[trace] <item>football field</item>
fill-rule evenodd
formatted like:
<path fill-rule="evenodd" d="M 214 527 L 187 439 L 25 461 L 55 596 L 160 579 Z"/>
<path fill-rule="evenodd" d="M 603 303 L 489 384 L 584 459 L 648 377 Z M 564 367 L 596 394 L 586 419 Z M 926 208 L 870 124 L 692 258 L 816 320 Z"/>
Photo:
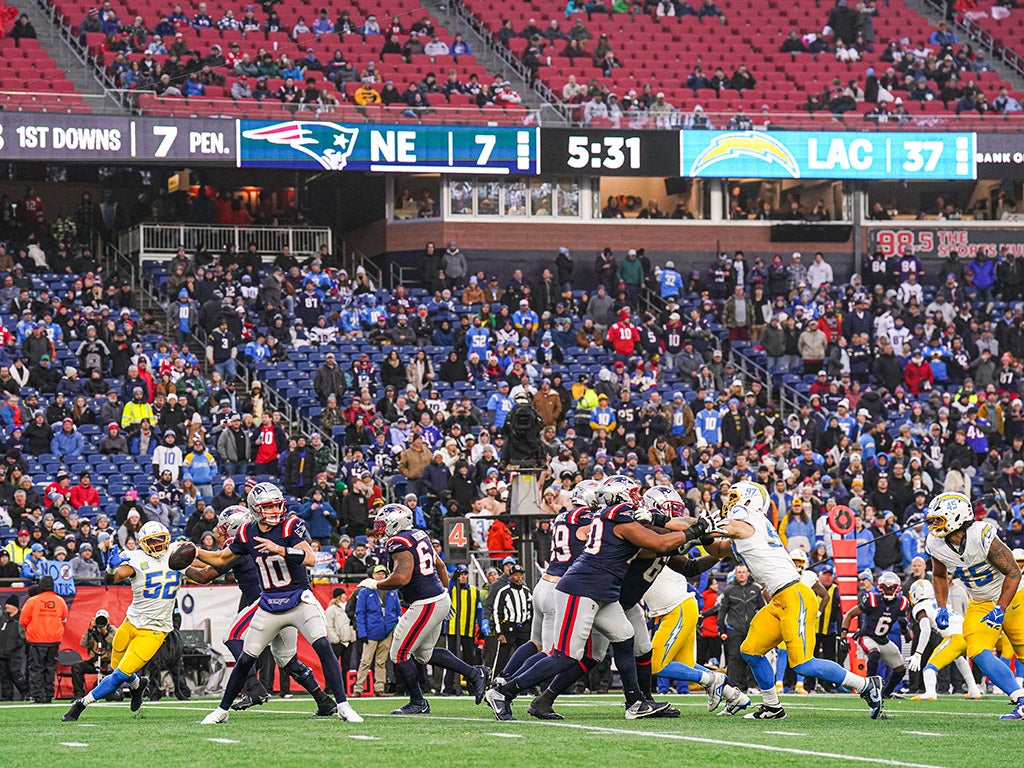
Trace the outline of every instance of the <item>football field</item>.
<path fill-rule="evenodd" d="M 787 719 L 763 722 L 707 714 L 705 695 L 666 696 L 683 711 L 682 718 L 626 722 L 618 696 L 568 696 L 556 703 L 566 720 L 542 723 L 525 714 L 526 698 L 514 709 L 521 722 L 497 723 L 485 705 L 476 708 L 471 698 L 431 698 L 431 715 L 401 718 L 387 714 L 402 701 L 393 698 L 359 699 L 353 704 L 367 722 L 355 725 L 312 716 L 313 704 L 308 698 L 277 699 L 247 712 L 233 713 L 227 724 L 201 727 L 199 720 L 216 705 L 213 700 L 146 702 L 139 718 L 131 716 L 125 703 L 93 705 L 76 724 L 59 721 L 67 704 L 37 705 L 16 703 L 0 705 L 0 768 L 173 768 L 177 766 L 208 766 L 212 768 L 255 768 L 259 766 L 499 766 L 686 766 L 751 768 L 758 766 L 813 768 L 902 765 L 911 768 L 995 768 L 1020 764 L 1022 723 L 997 719 L 1010 709 L 1003 697 L 990 696 L 981 702 L 943 696 L 936 703 L 889 701 L 885 720 L 870 721 L 864 704 L 857 696 L 783 696 Z"/>

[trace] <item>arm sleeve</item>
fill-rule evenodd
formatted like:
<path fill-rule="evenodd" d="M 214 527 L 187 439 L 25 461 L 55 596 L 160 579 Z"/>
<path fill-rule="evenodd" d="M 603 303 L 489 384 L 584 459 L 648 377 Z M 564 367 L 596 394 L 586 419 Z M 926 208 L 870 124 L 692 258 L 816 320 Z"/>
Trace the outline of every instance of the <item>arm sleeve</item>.
<path fill-rule="evenodd" d="M 915 653 L 924 653 L 930 639 L 931 629 L 931 622 L 928 616 L 926 615 L 919 620 L 919 631 L 917 641 L 915 645 Z"/>

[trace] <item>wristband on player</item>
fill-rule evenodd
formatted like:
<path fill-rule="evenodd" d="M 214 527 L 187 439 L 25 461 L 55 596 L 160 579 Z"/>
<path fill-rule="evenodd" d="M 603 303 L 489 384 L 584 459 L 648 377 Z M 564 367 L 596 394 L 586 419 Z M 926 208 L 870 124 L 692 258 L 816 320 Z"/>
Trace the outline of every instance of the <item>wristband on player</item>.
<path fill-rule="evenodd" d="M 305 558 L 305 554 L 304 550 L 294 547 L 287 547 L 285 550 L 285 558 L 286 562 L 300 565 L 303 564 Z"/>
<path fill-rule="evenodd" d="M 651 524 L 657 527 L 665 527 L 667 523 L 671 518 L 669 516 L 662 513 L 654 512 L 652 515 Z"/>

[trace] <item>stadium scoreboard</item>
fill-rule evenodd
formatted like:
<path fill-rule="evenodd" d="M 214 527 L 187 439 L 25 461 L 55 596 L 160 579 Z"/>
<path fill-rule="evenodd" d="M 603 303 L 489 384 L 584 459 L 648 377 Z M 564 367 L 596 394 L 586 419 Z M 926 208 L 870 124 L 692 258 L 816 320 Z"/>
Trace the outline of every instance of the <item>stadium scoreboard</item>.
<path fill-rule="evenodd" d="M 951 181 L 984 178 L 1024 179 L 1024 133 L 987 133 L 903 131 L 754 131 L 555 127 L 532 125 L 521 126 L 348 123 L 306 118 L 302 111 L 287 120 L 265 121 L 232 119 L 89 115 L 0 111 L 0 160 L 11 161 L 148 163 L 180 166 L 207 165 L 395 173 L 431 173 L 467 175 L 630 176 L 634 177 L 844 179 L 923 181 Z"/>

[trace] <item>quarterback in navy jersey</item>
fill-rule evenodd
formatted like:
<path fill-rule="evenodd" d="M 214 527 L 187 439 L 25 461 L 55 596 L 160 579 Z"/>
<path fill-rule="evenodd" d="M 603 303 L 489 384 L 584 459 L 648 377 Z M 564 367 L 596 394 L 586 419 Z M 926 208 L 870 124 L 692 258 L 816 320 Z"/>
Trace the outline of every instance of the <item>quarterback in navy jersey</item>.
<path fill-rule="evenodd" d="M 861 594 L 857 605 L 844 614 L 840 637 L 845 640 L 853 618 L 860 617 L 858 629 L 854 635 L 867 655 L 867 668 L 869 676 L 877 674 L 879 662 L 883 662 L 891 669 L 882 694 L 884 698 L 890 698 L 895 688 L 902 679 L 905 671 L 905 662 L 900 648 L 890 637 L 891 630 L 898 624 L 903 635 L 909 637 L 907 629 L 907 613 L 910 606 L 909 600 L 901 593 L 901 580 L 893 572 L 884 572 L 878 577 L 877 590 Z"/>
<path fill-rule="evenodd" d="M 710 530 L 709 521 L 698 521 L 684 531 L 659 534 L 645 527 L 636 517 L 641 501 L 641 487 L 632 477 L 616 475 L 607 479 L 597 491 L 598 503 L 602 508 L 590 524 L 586 545 L 558 583 L 555 590 L 557 636 L 552 653 L 526 668 L 510 680 L 499 682 L 487 691 L 486 700 L 499 721 L 513 720 L 510 703 L 520 692 L 568 670 L 585 658 L 592 630 L 597 630 L 610 641 L 615 662 L 622 678 L 627 705 L 626 718 L 632 720 L 657 714 L 669 705 L 656 705 L 644 699 L 639 688 L 634 651 L 634 628 L 618 601 L 630 559 L 643 548 L 662 555 L 679 551 Z"/>
<path fill-rule="evenodd" d="M 396 672 L 405 684 L 410 695 L 409 703 L 391 712 L 400 715 L 425 714 L 430 712 L 429 703 L 424 699 L 418 680 L 417 661 L 452 671 L 463 676 L 474 689 L 478 704 L 482 700 L 486 685 L 484 668 L 473 666 L 460 659 L 446 648 L 435 647 L 451 608 L 448 574 L 444 563 L 434 550 L 430 537 L 421 530 L 414 528 L 412 509 L 402 504 L 389 504 L 381 508 L 375 516 L 374 533 L 378 538 L 387 537 L 385 546 L 393 561 L 393 572 L 381 581 L 370 578 L 360 582 L 360 587 L 377 590 L 397 589 L 409 607 L 395 628 L 390 649 L 390 656 Z"/>
<path fill-rule="evenodd" d="M 186 577 L 198 583 L 207 583 L 230 571 L 241 593 L 239 610 L 224 641 L 236 662 L 243 651 L 245 633 L 256 611 L 262 588 L 258 569 L 253 558 L 241 557 L 229 565 L 217 567 L 210 566 L 192 567 L 186 570 Z M 297 659 L 297 631 L 294 626 L 284 628 L 271 642 L 270 653 L 261 653 L 263 679 L 272 680 L 275 663 L 308 691 L 318 705 L 317 716 L 336 715 L 336 705 L 320 687 L 311 669 Z M 240 504 L 223 509 L 213 530 L 214 539 L 221 545 L 230 545 L 240 528 L 251 521 L 248 509 Z M 244 684 L 242 694 L 231 707 L 238 712 L 267 702 L 271 697 L 257 675 L 257 665 L 254 665 Z"/>
<path fill-rule="evenodd" d="M 296 516 L 286 515 L 284 496 L 278 487 L 270 483 L 259 483 L 248 493 L 247 502 L 253 521 L 243 524 L 225 548 L 214 552 L 200 550 L 196 557 L 203 563 L 218 568 L 232 565 L 238 558 L 249 557 L 254 562 L 261 586 L 261 593 L 249 619 L 243 642 L 243 649 L 229 678 L 219 706 L 203 720 L 203 725 L 227 721 L 229 709 L 240 692 L 259 655 L 288 627 L 302 633 L 318 655 L 328 687 L 335 696 L 337 717 L 348 722 L 363 722 L 347 701 L 342 671 L 327 638 L 327 627 L 324 611 L 310 589 L 307 567 L 312 567 L 316 561 L 315 553 L 307 540 L 305 525 Z"/>

